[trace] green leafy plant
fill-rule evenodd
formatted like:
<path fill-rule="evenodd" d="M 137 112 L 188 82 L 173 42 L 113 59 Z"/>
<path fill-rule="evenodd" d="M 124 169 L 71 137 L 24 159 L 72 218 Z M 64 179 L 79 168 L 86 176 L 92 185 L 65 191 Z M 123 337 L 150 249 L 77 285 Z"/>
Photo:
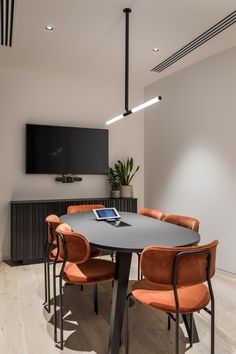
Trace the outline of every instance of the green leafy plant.
<path fill-rule="evenodd" d="M 124 185 L 128 186 L 139 169 L 140 165 L 139 167 L 138 165 L 132 174 L 133 168 L 133 158 L 131 157 L 132 158 L 128 158 L 127 161 L 120 161 L 119 159 L 117 163 L 115 163 L 115 172 L 118 177 L 120 184 L 120 185 Z"/>
<path fill-rule="evenodd" d="M 110 167 L 107 174 L 107 180 L 111 185 L 112 190 L 119 190 L 120 188 L 120 181 L 115 169 Z"/>

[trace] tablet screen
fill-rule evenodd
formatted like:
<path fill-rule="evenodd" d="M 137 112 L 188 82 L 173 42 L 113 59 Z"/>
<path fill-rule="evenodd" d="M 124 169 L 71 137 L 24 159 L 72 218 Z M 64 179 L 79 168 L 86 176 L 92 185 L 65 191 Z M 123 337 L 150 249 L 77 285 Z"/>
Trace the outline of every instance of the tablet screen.
<path fill-rule="evenodd" d="M 120 218 L 120 216 L 115 208 L 105 208 L 103 209 L 95 209 L 93 210 L 97 219 L 99 220 L 113 218 Z"/>

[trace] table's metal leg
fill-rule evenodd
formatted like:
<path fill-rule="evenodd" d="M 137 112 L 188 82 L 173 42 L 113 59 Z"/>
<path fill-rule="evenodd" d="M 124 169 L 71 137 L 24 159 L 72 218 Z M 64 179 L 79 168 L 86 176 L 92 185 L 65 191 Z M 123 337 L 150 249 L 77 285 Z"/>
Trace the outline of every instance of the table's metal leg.
<path fill-rule="evenodd" d="M 116 252 L 116 263 L 114 283 L 112 301 L 111 317 L 110 326 L 109 345 L 108 354 L 118 354 L 119 352 L 120 343 L 124 312 L 129 278 L 130 267 L 131 261 L 132 253 Z"/>
<path fill-rule="evenodd" d="M 188 335 L 190 339 L 191 333 L 191 319 L 190 315 L 184 315 L 183 313 L 182 317 L 188 334 Z M 199 342 L 199 338 L 195 322 L 193 316 L 192 323 L 192 342 L 195 343 Z"/>

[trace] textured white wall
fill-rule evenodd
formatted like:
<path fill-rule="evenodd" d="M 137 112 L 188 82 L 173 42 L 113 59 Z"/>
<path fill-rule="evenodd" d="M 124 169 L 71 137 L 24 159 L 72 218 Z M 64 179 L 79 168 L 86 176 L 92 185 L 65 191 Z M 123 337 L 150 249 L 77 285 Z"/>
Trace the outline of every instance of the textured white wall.
<path fill-rule="evenodd" d="M 10 251 L 10 208 L 9 201 L 14 200 L 41 199 L 105 197 L 110 195 L 110 190 L 105 176 L 85 175 L 81 183 L 68 184 L 56 183 L 52 175 L 28 175 L 24 174 L 25 152 L 25 123 L 33 123 L 102 128 L 106 128 L 104 121 L 119 113 L 123 107 L 123 87 L 118 83 L 82 80 L 69 77 L 46 75 L 31 72 L 0 69 L 0 160 L 1 164 L 0 181 L 0 258 L 9 259 Z M 114 125 L 110 128 L 109 145 L 109 158 L 111 164 L 117 159 L 132 156 L 137 164 L 142 166 L 134 181 L 134 195 L 139 198 L 139 208 L 143 203 L 143 160 L 144 156 L 143 141 L 143 114 L 136 114 L 135 120 L 131 119 Z M 143 101 L 143 90 L 132 91 L 132 99 L 138 103 Z"/>
<path fill-rule="evenodd" d="M 236 209 L 236 117 L 235 113 L 236 91 L 236 47 L 228 50 L 189 67 L 149 86 L 145 90 L 146 99 L 159 95 L 163 95 L 163 100 L 159 105 L 155 105 L 145 112 L 145 206 L 161 208 L 167 212 L 194 216 L 201 220 L 200 231 L 203 242 L 218 238 L 220 242 L 218 253 L 218 267 L 228 271 L 236 273 L 236 263 L 235 259 L 236 241 L 235 231 Z"/>

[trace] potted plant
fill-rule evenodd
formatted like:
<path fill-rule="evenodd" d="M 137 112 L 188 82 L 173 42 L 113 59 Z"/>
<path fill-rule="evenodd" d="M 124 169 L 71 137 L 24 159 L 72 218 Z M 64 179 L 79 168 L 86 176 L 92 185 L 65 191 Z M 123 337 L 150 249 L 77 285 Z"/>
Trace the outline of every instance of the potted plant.
<path fill-rule="evenodd" d="M 120 198 L 120 182 L 117 174 L 115 169 L 110 167 L 107 174 L 107 180 L 111 185 L 111 194 L 112 198 Z"/>
<path fill-rule="evenodd" d="M 133 173 L 133 170 L 134 166 L 133 165 L 133 159 L 132 157 L 127 159 L 127 161 L 122 161 L 118 160 L 118 161 L 115 165 L 115 171 L 120 183 L 121 189 L 121 197 L 124 198 L 132 198 L 133 196 L 133 187 L 130 183 L 135 175 L 139 169 L 140 166 L 137 166 Z"/>

